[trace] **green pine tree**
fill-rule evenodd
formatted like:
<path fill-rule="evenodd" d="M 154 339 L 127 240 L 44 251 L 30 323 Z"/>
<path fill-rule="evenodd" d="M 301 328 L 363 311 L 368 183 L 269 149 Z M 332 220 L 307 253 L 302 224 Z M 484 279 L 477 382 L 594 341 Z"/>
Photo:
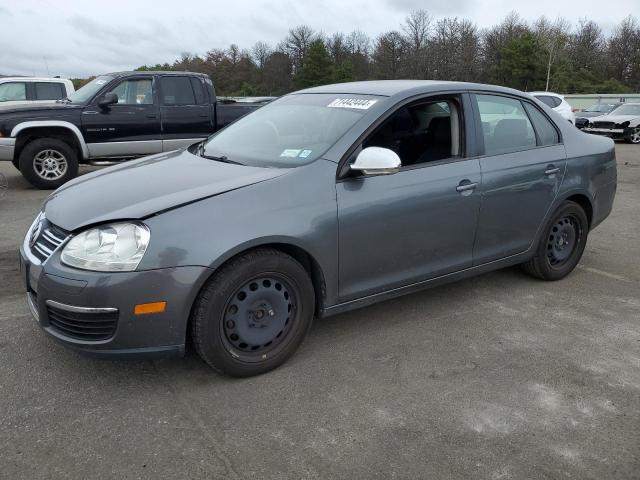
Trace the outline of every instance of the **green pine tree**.
<path fill-rule="evenodd" d="M 294 81 L 297 88 L 306 88 L 321 85 L 328 84 L 333 81 L 333 66 L 330 57 L 323 41 L 321 40 L 315 40 L 310 45 L 307 54 L 303 60 L 303 64 L 294 77 Z"/>

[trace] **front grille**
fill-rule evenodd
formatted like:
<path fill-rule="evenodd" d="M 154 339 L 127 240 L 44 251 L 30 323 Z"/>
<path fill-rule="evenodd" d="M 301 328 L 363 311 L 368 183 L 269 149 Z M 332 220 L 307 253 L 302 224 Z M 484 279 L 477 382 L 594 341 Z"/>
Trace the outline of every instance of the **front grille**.
<path fill-rule="evenodd" d="M 65 241 L 68 236 L 68 232 L 67 232 L 44 219 L 40 223 L 40 228 L 36 227 L 34 228 L 35 240 L 29 242 L 31 253 L 42 263 L 47 260 L 60 245 Z"/>
<path fill-rule="evenodd" d="M 112 337 L 115 333 L 118 320 L 118 314 L 117 310 L 113 312 L 74 312 L 47 305 L 48 322 L 51 327 L 60 333 L 71 338 L 88 341 L 97 341 L 106 340 Z"/>
<path fill-rule="evenodd" d="M 593 125 L 595 128 L 602 128 L 613 129 L 615 125 L 615 123 L 613 122 L 599 121 L 595 121 L 594 120 Z"/>

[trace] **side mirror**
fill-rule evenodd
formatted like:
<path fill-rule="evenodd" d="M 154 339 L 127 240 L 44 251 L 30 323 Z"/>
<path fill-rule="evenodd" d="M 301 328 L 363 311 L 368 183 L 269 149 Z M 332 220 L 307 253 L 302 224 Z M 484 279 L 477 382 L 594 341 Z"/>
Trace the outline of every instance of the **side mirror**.
<path fill-rule="evenodd" d="M 98 102 L 98 106 L 101 108 L 105 108 L 111 105 L 119 103 L 118 102 L 118 96 L 116 93 L 110 92 L 104 95 Z"/>
<path fill-rule="evenodd" d="M 367 175 L 387 175 L 397 173 L 400 169 L 401 165 L 401 161 L 399 157 L 396 153 L 389 149 L 378 147 L 367 147 L 360 152 L 353 164 L 350 165 L 350 169 L 362 172 Z"/>

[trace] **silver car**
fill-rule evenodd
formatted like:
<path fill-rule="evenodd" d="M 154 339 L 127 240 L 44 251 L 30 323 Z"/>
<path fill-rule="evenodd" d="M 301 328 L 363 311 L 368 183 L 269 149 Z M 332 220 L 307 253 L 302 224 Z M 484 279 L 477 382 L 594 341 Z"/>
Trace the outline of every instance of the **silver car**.
<path fill-rule="evenodd" d="M 42 329 L 67 347 L 102 357 L 182 354 L 189 344 L 217 371 L 239 376 L 260 374 L 280 365 L 298 348 L 315 317 L 324 317 L 469 276 L 514 265 L 537 278 L 550 281 L 566 277 L 580 261 L 590 231 L 610 214 L 616 190 L 616 162 L 612 140 L 582 133 L 541 102 L 522 92 L 488 85 L 428 81 L 377 81 L 322 86 L 285 95 L 200 143 L 181 151 L 159 154 L 85 175 L 64 185 L 47 199 L 20 247 L 28 305 Z"/>

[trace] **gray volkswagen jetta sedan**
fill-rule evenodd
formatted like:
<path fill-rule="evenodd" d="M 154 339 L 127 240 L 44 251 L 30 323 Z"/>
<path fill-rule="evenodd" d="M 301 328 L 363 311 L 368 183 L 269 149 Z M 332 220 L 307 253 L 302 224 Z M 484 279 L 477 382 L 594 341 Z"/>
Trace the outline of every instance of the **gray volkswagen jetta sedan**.
<path fill-rule="evenodd" d="M 189 343 L 214 370 L 240 376 L 259 374 L 282 364 L 299 347 L 313 320 L 435 285 L 519 263 L 525 272 L 544 280 L 558 280 L 569 274 L 580 260 L 589 233 L 610 213 L 616 190 L 616 165 L 613 140 L 581 133 L 544 104 L 519 91 L 487 85 L 430 81 L 373 81 L 323 86 L 289 94 L 245 117 L 201 143 L 184 150 L 155 155 L 85 175 L 64 185 L 49 197 L 27 233 L 20 252 L 29 308 L 43 330 L 65 345 L 79 351 L 107 357 L 182 354 Z"/>

